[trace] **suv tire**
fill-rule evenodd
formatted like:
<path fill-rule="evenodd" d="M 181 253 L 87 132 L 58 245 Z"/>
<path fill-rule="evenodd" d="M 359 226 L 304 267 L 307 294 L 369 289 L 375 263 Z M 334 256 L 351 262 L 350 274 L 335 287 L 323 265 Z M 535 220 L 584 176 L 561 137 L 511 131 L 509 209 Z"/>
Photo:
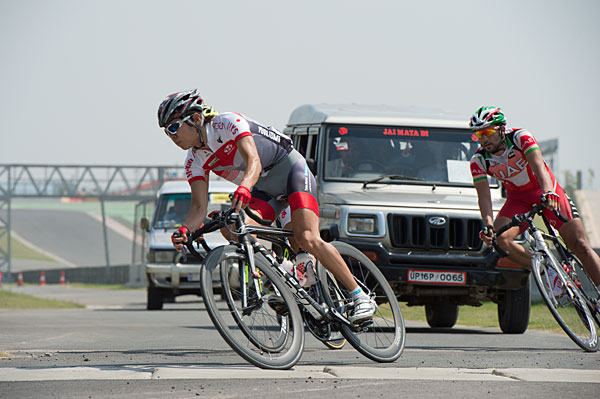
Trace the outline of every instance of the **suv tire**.
<path fill-rule="evenodd" d="M 498 304 L 498 316 L 500 327 L 503 333 L 512 334 L 522 334 L 527 330 L 530 314 L 530 304 L 531 294 L 530 279 L 528 279 L 526 285 L 520 289 L 512 290 L 505 290 Z"/>
<path fill-rule="evenodd" d="M 163 307 L 163 302 L 164 302 L 162 290 L 157 287 L 147 287 L 147 310 L 161 310 Z"/>
<path fill-rule="evenodd" d="M 425 304 L 426 319 L 430 327 L 435 328 L 450 328 L 454 326 L 458 318 L 459 306 L 454 304 L 446 303 Z"/>

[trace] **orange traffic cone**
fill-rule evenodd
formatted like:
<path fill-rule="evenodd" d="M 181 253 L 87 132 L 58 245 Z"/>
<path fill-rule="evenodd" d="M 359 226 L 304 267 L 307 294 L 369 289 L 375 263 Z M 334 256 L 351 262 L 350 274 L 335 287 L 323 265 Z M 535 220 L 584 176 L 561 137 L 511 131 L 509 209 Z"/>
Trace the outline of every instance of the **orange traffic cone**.
<path fill-rule="evenodd" d="M 59 284 L 61 285 L 65 285 L 65 275 L 64 271 L 61 271 L 60 273 L 60 277 Z"/>
<path fill-rule="evenodd" d="M 22 272 L 19 272 L 18 275 L 18 286 L 23 286 L 24 284 Z"/>
<path fill-rule="evenodd" d="M 41 271 L 40 280 L 39 285 L 41 286 L 45 286 L 46 284 L 45 271 Z"/>

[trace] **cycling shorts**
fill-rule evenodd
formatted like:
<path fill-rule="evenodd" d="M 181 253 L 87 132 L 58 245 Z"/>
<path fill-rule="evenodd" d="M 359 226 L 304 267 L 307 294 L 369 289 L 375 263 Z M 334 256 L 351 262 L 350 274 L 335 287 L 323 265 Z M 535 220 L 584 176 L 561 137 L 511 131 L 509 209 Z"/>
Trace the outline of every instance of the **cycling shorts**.
<path fill-rule="evenodd" d="M 526 213 L 535 205 L 540 204 L 543 191 L 540 189 L 535 191 L 514 192 L 508 191 L 506 201 L 497 216 L 500 217 L 512 218 L 513 215 Z M 560 212 L 563 217 L 569 220 L 580 217 L 575 205 L 566 194 L 560 185 L 557 184 L 555 192 L 559 197 Z M 558 219 L 554 212 L 549 209 L 544 209 L 543 214 L 549 222 L 554 228 L 559 229 L 565 223 Z M 520 226 L 520 233 L 523 233 L 528 227 L 524 224 Z"/>
<path fill-rule="evenodd" d="M 298 151 L 292 150 L 287 157 L 276 164 L 269 170 L 267 175 L 260 178 L 255 185 L 252 191 L 252 198 L 248 206 L 260 213 L 263 219 L 273 220 L 284 211 L 289 204 L 291 214 L 297 209 L 306 208 L 311 210 L 318 216 L 318 203 L 316 197 L 316 179 L 308 167 L 304 158 Z"/>

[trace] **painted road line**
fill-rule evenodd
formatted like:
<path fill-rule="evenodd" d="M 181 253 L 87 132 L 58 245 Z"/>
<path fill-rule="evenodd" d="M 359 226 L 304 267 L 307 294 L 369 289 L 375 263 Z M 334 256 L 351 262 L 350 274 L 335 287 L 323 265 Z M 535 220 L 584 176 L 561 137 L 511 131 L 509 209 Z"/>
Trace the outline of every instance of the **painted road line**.
<path fill-rule="evenodd" d="M 123 366 L 77 367 L 39 367 L 19 368 L 12 367 L 0 368 L 0 382 L 19 381 L 85 380 L 182 379 L 278 379 L 334 379 L 332 378 L 371 380 L 426 380 L 449 381 L 492 381 L 517 383 L 522 381 L 533 382 L 594 383 L 600 384 L 600 370 L 555 369 L 505 368 L 474 369 L 460 368 L 384 368 L 362 367 L 333 367 L 297 366 L 290 370 L 279 371 L 275 370 L 264 370 L 249 366 L 208 367 L 190 366 L 167 366 L 155 367 L 151 365 L 129 365 Z"/>

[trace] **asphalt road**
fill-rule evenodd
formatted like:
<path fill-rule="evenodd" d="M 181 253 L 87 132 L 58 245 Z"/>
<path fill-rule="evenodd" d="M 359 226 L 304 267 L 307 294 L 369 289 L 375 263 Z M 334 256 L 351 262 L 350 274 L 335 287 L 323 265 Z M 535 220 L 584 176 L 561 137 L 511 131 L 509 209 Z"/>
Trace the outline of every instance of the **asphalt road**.
<path fill-rule="evenodd" d="M 164 311 L 145 311 L 145 290 L 106 291 L 59 286 L 11 288 L 39 296 L 71 300 L 87 305 L 87 309 L 43 310 L 0 310 L 0 350 L 6 357 L 0 359 L 0 398 L 46 397 L 79 398 L 126 397 L 131 398 L 239 397 L 286 398 L 307 397 L 351 398 L 362 397 L 433 397 L 470 398 L 492 397 L 565 398 L 598 398 L 600 394 L 600 353 L 584 353 L 564 335 L 530 331 L 520 335 L 505 335 L 497 328 L 480 328 L 462 327 L 434 330 L 422 323 L 408 322 L 406 348 L 399 360 L 390 364 L 377 364 L 365 358 L 348 345 L 339 351 L 329 350 L 308 335 L 304 354 L 300 362 L 291 371 L 266 371 L 251 366 L 233 352 L 214 329 L 199 299 L 195 297 L 179 297 L 177 303 L 165 305 Z"/>
<path fill-rule="evenodd" d="M 61 210 L 29 209 L 13 209 L 11 216 L 12 230 L 27 241 L 44 250 L 49 252 L 66 261 L 67 265 L 86 266 L 106 266 L 103 232 L 101 222 L 84 212 Z M 130 264 L 132 254 L 132 241 L 119 234 L 112 229 L 107 228 L 107 233 L 111 265 Z M 13 259 L 12 272 L 44 268 L 65 268 L 65 262 L 52 263 Z"/>

